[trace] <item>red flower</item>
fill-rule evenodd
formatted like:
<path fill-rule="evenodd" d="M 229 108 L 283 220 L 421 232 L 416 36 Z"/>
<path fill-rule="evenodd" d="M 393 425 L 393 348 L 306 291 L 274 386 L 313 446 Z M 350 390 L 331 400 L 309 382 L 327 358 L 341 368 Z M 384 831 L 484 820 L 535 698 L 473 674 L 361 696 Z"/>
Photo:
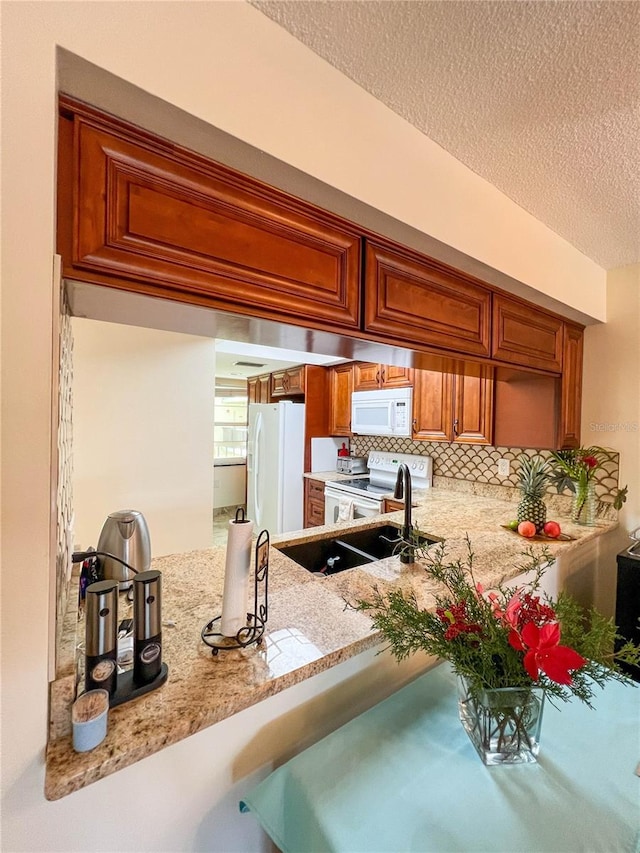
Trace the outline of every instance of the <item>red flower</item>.
<path fill-rule="evenodd" d="M 467 606 L 466 601 L 462 600 L 456 604 L 449 605 L 448 609 L 441 608 L 437 608 L 436 614 L 444 624 L 448 626 L 444 634 L 445 640 L 452 640 L 456 638 L 461 634 L 480 634 L 482 631 L 480 624 L 468 622 Z"/>
<path fill-rule="evenodd" d="M 589 468 L 594 468 L 598 467 L 598 461 L 596 457 L 590 455 L 582 457 L 582 461 L 585 466 Z"/>
<path fill-rule="evenodd" d="M 522 629 L 520 635 L 515 631 L 510 632 L 509 641 L 513 648 L 520 651 L 526 651 L 523 662 L 526 670 L 532 680 L 537 681 L 541 670 L 554 682 L 568 686 L 572 684 L 571 670 L 579 669 L 588 662 L 572 648 L 560 645 L 560 628 L 558 623 L 546 624 L 539 628 L 535 623 L 529 622 Z"/>

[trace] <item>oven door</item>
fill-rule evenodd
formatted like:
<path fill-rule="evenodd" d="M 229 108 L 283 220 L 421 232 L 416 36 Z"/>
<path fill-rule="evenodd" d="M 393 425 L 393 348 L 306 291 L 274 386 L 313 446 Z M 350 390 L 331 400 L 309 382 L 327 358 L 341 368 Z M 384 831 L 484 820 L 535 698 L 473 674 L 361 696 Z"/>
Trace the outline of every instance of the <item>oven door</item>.
<path fill-rule="evenodd" d="M 359 496 L 327 484 L 325 488 L 325 524 L 336 524 L 356 519 L 372 517 L 381 513 L 383 501 L 379 499 Z"/>

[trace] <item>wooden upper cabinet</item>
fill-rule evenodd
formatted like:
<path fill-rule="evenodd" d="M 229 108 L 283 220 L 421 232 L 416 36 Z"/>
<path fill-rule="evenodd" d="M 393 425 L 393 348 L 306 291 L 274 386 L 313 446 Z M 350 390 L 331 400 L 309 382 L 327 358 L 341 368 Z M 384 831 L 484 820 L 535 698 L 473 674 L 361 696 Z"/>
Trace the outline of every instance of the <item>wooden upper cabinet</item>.
<path fill-rule="evenodd" d="M 473 375 L 457 374 L 454 378 L 455 387 L 453 432 L 455 441 L 471 444 L 491 444 L 493 439 L 494 386 L 492 376 L 494 368 L 482 366 L 480 370 L 480 376 Z"/>
<path fill-rule="evenodd" d="M 453 378 L 451 374 L 427 370 L 416 370 L 413 395 L 413 424 L 412 437 L 417 440 L 436 441 L 453 441 Z"/>
<path fill-rule="evenodd" d="M 495 293 L 493 299 L 493 339 L 492 355 L 500 361 L 557 372 L 562 371 L 563 341 L 563 320 L 528 303 Z"/>
<path fill-rule="evenodd" d="M 491 444 L 493 439 L 493 405 L 494 397 L 493 368 L 481 365 L 472 375 L 445 373 L 436 371 L 416 370 L 413 401 L 413 426 L 412 437 L 417 440 L 457 442 L 471 444 Z"/>
<path fill-rule="evenodd" d="M 61 98 L 59 172 L 71 185 L 60 193 L 58 232 L 64 275 L 226 310 L 320 328 L 359 329 L 360 236 L 357 228 L 341 218 L 190 151 L 86 106 Z"/>
<path fill-rule="evenodd" d="M 271 377 L 269 373 L 258 377 L 254 377 L 248 380 L 248 403 L 269 403 L 271 399 L 271 393 L 270 389 L 271 383 Z"/>
<path fill-rule="evenodd" d="M 305 370 L 304 366 L 301 366 L 278 371 L 272 372 L 271 377 L 271 397 L 276 398 L 288 396 L 300 396 L 305 394 Z"/>
<path fill-rule="evenodd" d="M 490 325 L 491 291 L 470 277 L 413 252 L 367 239 L 365 259 L 365 302 L 364 331 L 376 334 L 380 339 L 391 338 L 415 345 L 486 357 L 490 355 Z"/>
<path fill-rule="evenodd" d="M 413 384 L 413 368 L 363 362 L 356 362 L 353 367 L 354 373 L 353 390 L 357 391 L 370 390 L 376 390 L 382 388 L 392 388 L 407 387 Z"/>
<path fill-rule="evenodd" d="M 353 365 L 349 363 L 328 368 L 330 382 L 329 405 L 329 434 L 333 436 L 351 436 L 351 399 L 353 388 L 353 378 L 354 370 Z"/>
<path fill-rule="evenodd" d="M 258 377 L 258 383 L 257 398 L 256 402 L 263 403 L 269 403 L 271 400 L 271 377 L 269 373 Z"/>
<path fill-rule="evenodd" d="M 583 345 L 583 327 L 565 322 L 564 326 L 563 361 L 563 372 L 561 380 L 560 422 L 558 433 L 558 447 L 563 448 L 576 448 L 580 446 Z"/>

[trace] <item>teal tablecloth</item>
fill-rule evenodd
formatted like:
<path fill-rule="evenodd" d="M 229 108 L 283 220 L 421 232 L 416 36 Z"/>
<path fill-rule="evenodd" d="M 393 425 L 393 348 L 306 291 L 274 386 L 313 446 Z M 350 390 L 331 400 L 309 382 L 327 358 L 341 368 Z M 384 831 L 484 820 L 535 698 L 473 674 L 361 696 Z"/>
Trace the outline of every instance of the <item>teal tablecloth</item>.
<path fill-rule="evenodd" d="M 640 689 L 611 682 L 596 695 L 594 711 L 576 700 L 556 708 L 546 701 L 538 764 L 488 768 L 483 765 L 458 720 L 455 680 L 448 666 L 442 664 L 278 768 L 243 799 L 241 807 L 250 809 L 283 853 L 343 851 L 347 853 L 398 853 L 402 851 L 531 853 L 577 851 L 588 853 L 637 853 L 640 849 L 640 778 L 635 773 L 640 757 Z"/>

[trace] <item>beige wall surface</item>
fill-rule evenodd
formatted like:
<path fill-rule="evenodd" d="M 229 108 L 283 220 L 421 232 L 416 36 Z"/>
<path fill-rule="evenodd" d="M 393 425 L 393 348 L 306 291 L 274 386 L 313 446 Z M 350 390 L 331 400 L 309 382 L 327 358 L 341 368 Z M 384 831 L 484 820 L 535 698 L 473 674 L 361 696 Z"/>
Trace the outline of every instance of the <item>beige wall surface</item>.
<path fill-rule="evenodd" d="M 142 512 L 149 526 L 153 557 L 209 547 L 212 540 L 213 482 L 213 409 L 215 374 L 215 340 L 72 317 L 74 341 L 74 474 L 75 542 L 83 548 L 96 544 L 104 520 L 111 511 L 132 508 Z"/>
<path fill-rule="evenodd" d="M 626 266 L 609 272 L 607 278 L 607 323 L 585 329 L 584 381 L 582 419 L 582 444 L 611 447 L 620 453 L 620 486 L 628 485 L 628 499 L 619 515 L 620 527 L 616 534 L 605 539 L 598 564 L 596 596 L 595 600 L 599 607 L 610 615 L 614 616 L 616 553 L 629 544 L 627 534 L 640 526 L 640 264 Z"/>
<path fill-rule="evenodd" d="M 48 587 L 53 578 L 49 528 L 52 509 L 50 463 L 53 302 L 52 267 L 55 227 L 56 49 L 58 45 L 198 117 L 546 293 L 597 318 L 604 318 L 605 272 L 322 61 L 246 3 L 232 2 L 101 3 L 9 2 L 2 3 L 2 577 L 2 702 L 3 850 L 256 849 L 255 840 L 226 837 L 221 827 L 236 814 L 237 754 L 223 749 L 221 738 L 237 733 L 242 720 L 197 736 L 204 760 L 195 766 L 188 741 L 125 772 L 52 805 L 43 799 L 43 761 L 47 724 Z M 384 678 L 376 684 L 376 666 L 363 689 L 371 702 L 384 691 Z M 259 739 L 260 714 L 251 719 Z"/>

